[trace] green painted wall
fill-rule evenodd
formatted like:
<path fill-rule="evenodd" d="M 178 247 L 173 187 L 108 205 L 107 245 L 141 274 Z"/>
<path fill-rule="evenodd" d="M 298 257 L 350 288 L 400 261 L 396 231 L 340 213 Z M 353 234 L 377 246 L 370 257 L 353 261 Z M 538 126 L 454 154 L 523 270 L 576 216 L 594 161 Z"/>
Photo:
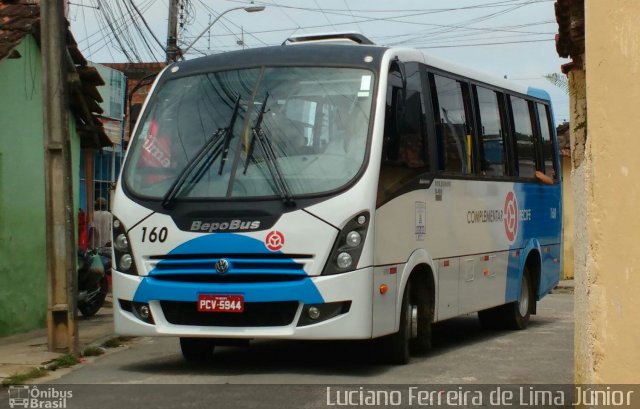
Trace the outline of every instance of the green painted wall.
<path fill-rule="evenodd" d="M 26 36 L 17 49 L 22 57 L 18 59 L 5 59 L 0 61 L 0 336 L 27 331 L 45 326 L 47 305 L 44 172 L 43 121 L 43 111 L 41 81 L 41 57 L 39 49 L 32 36 Z M 71 119 L 70 123 L 72 145 L 75 203 L 76 210 L 79 179 L 79 139 L 75 131 L 75 123 Z"/>

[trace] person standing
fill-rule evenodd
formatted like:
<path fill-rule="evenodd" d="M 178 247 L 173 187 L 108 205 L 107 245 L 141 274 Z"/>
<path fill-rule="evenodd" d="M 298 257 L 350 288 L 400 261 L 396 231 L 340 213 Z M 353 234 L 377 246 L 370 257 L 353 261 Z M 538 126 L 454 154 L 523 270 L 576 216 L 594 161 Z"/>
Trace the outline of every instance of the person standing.
<path fill-rule="evenodd" d="M 108 208 L 106 199 L 102 197 L 95 200 L 94 208 L 93 223 L 95 236 L 94 245 L 96 247 L 105 247 L 111 240 L 111 234 L 112 216 Z"/>

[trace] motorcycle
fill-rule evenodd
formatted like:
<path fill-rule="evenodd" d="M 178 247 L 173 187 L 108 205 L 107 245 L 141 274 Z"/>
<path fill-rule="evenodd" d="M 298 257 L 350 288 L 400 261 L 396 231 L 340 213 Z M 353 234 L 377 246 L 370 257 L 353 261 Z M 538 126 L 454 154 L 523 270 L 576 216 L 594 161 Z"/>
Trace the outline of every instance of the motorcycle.
<path fill-rule="evenodd" d="M 78 285 L 77 306 L 82 315 L 89 317 L 95 315 L 103 305 L 108 292 L 109 284 L 108 276 L 111 272 L 111 247 L 89 250 L 78 250 Z"/>

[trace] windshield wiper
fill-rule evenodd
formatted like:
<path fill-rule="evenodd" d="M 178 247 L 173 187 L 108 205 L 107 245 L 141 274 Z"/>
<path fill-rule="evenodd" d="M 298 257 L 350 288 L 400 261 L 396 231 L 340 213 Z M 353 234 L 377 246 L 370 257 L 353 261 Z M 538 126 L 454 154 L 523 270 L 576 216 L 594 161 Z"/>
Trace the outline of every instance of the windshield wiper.
<path fill-rule="evenodd" d="M 240 96 L 239 94 L 229 123 L 226 128 L 219 128 L 201 148 L 196 154 L 193 159 L 180 173 L 163 198 L 162 205 L 165 208 L 170 206 L 173 201 L 181 191 L 190 175 L 195 171 L 196 172 L 189 180 L 190 185 L 198 183 L 217 158 L 223 151 L 221 148 L 228 150 L 229 143 L 233 132 L 230 127 L 234 125 L 239 108 Z M 219 139 L 224 135 L 224 139 Z M 224 141 L 224 145 L 220 144 Z"/>
<path fill-rule="evenodd" d="M 233 130 L 236 120 L 239 109 L 240 103 L 240 95 L 238 95 L 234 108 L 231 119 L 228 125 L 226 133 L 224 139 L 221 162 L 218 174 L 221 176 L 228 156 L 229 146 L 230 142 L 233 137 Z"/>
<path fill-rule="evenodd" d="M 295 202 L 293 196 L 286 180 L 282 174 L 273 146 L 269 138 L 265 134 L 262 128 L 262 123 L 266 109 L 269 93 L 267 93 L 262 105 L 260 113 L 252 129 L 252 137 L 250 141 L 243 173 L 246 174 L 250 162 L 253 158 L 253 154 L 256 138 L 259 144 L 266 162 L 268 170 L 279 194 L 286 205 L 294 206 Z"/>

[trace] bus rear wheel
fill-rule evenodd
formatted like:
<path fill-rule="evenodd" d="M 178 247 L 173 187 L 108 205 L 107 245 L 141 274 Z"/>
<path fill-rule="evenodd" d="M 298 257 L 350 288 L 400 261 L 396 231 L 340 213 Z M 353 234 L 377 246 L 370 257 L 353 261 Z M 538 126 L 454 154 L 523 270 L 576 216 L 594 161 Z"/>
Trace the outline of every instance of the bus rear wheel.
<path fill-rule="evenodd" d="M 515 330 L 522 330 L 527 328 L 530 318 L 531 306 L 534 301 L 533 290 L 531 284 L 531 280 L 529 270 L 527 266 L 525 266 L 522 277 L 521 286 L 521 290 L 517 301 L 504 306 L 504 321 L 507 328 Z"/>
<path fill-rule="evenodd" d="M 525 266 L 522 277 L 521 286 L 521 290 L 517 300 L 511 303 L 478 312 L 478 317 L 483 328 L 490 329 L 505 329 L 521 330 L 526 329 L 529 323 L 532 303 L 534 302 L 534 295 L 529 270 L 527 266 Z"/>
<path fill-rule="evenodd" d="M 203 338 L 184 338 L 180 337 L 180 343 L 181 349 L 184 359 L 189 362 L 202 362 L 209 361 L 213 358 L 213 354 L 215 345 L 211 339 Z"/>

